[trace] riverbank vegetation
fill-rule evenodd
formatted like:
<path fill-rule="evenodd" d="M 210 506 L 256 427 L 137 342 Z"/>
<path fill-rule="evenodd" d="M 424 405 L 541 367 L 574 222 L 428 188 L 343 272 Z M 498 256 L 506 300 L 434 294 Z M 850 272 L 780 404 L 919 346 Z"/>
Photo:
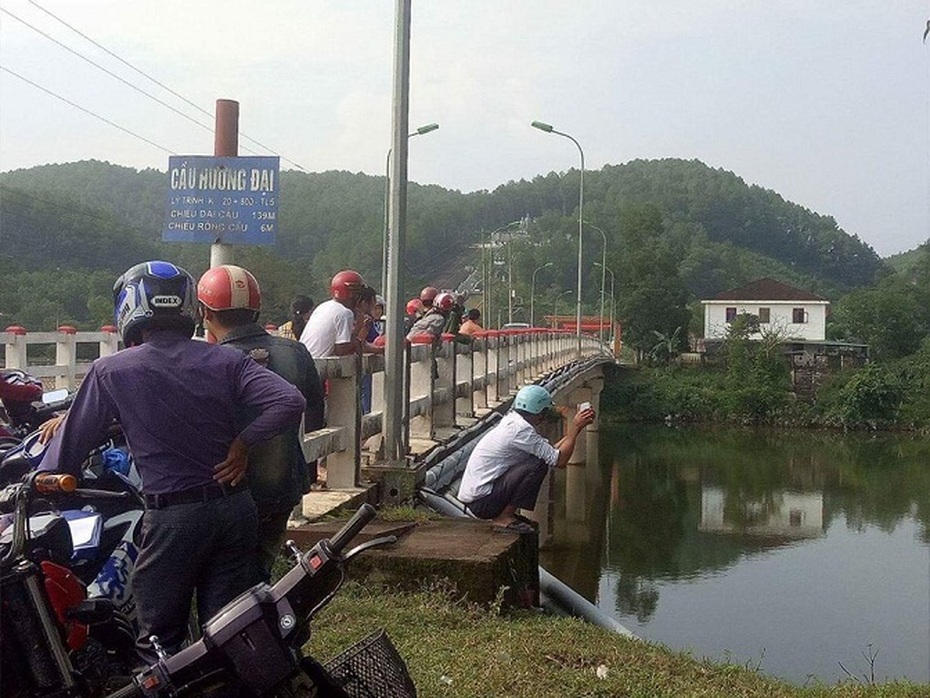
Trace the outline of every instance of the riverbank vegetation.
<path fill-rule="evenodd" d="M 450 585 L 439 585 L 414 594 L 349 584 L 315 622 L 315 632 L 306 649 L 314 656 L 325 660 L 379 628 L 385 628 L 407 664 L 421 698 L 460 696 L 534 698 L 543 695 L 573 698 L 587 696 L 687 697 L 692 696 L 816 698 L 908 698 L 927 695 L 927 687 L 903 682 L 872 685 L 868 665 L 840 685 L 797 687 L 765 676 L 764 656 L 755 666 L 709 663 L 641 640 L 625 638 L 575 619 L 557 618 L 533 612 L 501 614 L 497 608 L 474 605 L 459 599 Z"/>
<path fill-rule="evenodd" d="M 790 339 L 775 332 L 761 332 L 757 317 L 741 314 L 729 325 L 727 335 L 718 352 L 701 357 L 700 364 L 682 364 L 682 352 L 685 343 L 656 330 L 651 344 L 641 340 L 634 348 L 641 362 L 638 370 L 621 369 L 622 379 L 608 381 L 601 403 L 604 411 L 617 420 L 716 422 L 857 429 L 903 429 L 930 432 L 930 248 L 923 246 L 914 253 L 907 269 L 882 278 L 875 286 L 854 291 L 839 301 L 827 324 L 828 340 L 868 345 L 869 363 L 843 368 L 835 359 L 829 369 L 821 368 L 809 394 L 800 396 L 792 381 L 790 361 L 783 349 Z"/>

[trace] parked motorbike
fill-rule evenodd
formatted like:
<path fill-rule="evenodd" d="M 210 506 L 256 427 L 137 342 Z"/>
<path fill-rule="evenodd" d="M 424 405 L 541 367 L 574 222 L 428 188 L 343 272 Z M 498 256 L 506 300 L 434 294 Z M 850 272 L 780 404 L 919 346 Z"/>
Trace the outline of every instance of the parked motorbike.
<path fill-rule="evenodd" d="M 204 625 L 202 638 L 171 656 L 160 648 L 157 637 L 150 638 L 160 660 L 136 675 L 130 683 L 113 693 L 108 698 L 182 698 L 186 696 L 242 695 L 260 698 L 293 698 L 314 696 L 415 698 L 416 690 L 404 663 L 385 633 L 375 633 L 325 665 L 299 652 L 310 636 L 310 620 L 332 600 L 344 581 L 347 565 L 355 556 L 374 547 L 396 542 L 395 536 L 376 538 L 343 553 L 344 549 L 375 516 L 375 510 L 366 503 L 333 538 L 322 540 L 307 552 L 301 552 L 291 540 L 287 543 L 295 559 L 294 567 L 273 585 L 259 584 L 234 599 Z"/>
<path fill-rule="evenodd" d="M 81 531 L 82 540 L 75 543 L 69 568 L 88 588 L 88 596 L 107 598 L 132 621 L 135 617 L 135 605 L 130 586 L 130 578 L 138 553 L 144 509 L 144 502 L 140 491 L 141 481 L 125 447 L 121 430 L 115 425 L 111 430 L 108 440 L 88 456 L 82 468 L 81 485 L 107 494 L 102 497 L 60 495 L 55 502 L 63 517 L 68 520 L 73 531 Z M 0 486 L 16 483 L 40 465 L 46 446 L 39 442 L 39 433 L 32 433 L 0 459 Z M 113 492 L 124 493 L 118 499 L 108 495 Z"/>
<path fill-rule="evenodd" d="M 132 496 L 124 492 L 78 488 L 74 476 L 48 473 L 30 473 L 23 481 L 0 490 L 0 512 L 13 521 L 0 534 L 0 672 L 4 698 L 35 698 L 49 696 L 98 696 L 112 677 L 128 675 L 135 659 L 134 649 L 135 632 L 129 619 L 105 597 L 88 598 L 85 586 L 70 567 L 74 551 L 85 541 L 87 526 L 76 526 L 49 504 L 59 499 L 121 500 Z"/>
<path fill-rule="evenodd" d="M 67 411 L 72 403 L 74 394 L 64 389 L 44 393 L 41 400 L 28 404 L 14 416 L 10 415 L 0 406 L 0 455 L 16 445 L 29 434 L 36 430 L 40 425 L 58 415 Z"/>

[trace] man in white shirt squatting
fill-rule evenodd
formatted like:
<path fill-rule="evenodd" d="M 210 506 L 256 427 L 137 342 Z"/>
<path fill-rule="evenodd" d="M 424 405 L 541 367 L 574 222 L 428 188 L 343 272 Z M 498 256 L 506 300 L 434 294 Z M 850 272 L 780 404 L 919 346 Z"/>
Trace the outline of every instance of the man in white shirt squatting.
<path fill-rule="evenodd" d="M 568 427 L 566 435 L 553 446 L 536 431 L 553 405 L 550 393 L 539 385 L 529 385 L 520 389 L 513 402 L 513 409 L 504 416 L 499 423 L 484 436 L 471 453 L 460 486 L 458 498 L 479 518 L 489 520 L 495 526 L 518 532 L 529 532 L 533 527 L 517 518 L 517 509 L 533 509 L 545 476 L 550 468 L 561 468 L 567 464 L 578 436 L 596 418 L 592 408 L 579 410 Z"/>

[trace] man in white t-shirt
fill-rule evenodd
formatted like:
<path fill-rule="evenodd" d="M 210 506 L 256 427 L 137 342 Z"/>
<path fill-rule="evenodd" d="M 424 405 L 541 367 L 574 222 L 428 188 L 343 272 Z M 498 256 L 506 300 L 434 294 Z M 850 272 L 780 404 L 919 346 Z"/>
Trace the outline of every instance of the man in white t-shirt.
<path fill-rule="evenodd" d="M 351 270 L 344 270 L 336 274 L 331 281 L 331 299 L 317 306 L 310 316 L 300 336 L 300 342 L 306 346 L 311 355 L 315 359 L 352 354 L 357 350 L 359 343 L 355 332 L 356 324 L 355 308 L 366 283 L 359 273 Z"/>
<path fill-rule="evenodd" d="M 490 520 L 493 525 L 518 532 L 528 532 L 534 529 L 517 518 L 517 509 L 533 509 L 544 478 L 550 468 L 564 467 L 573 451 L 577 437 L 594 419 L 594 411 L 589 407 L 577 413 L 568 427 L 566 435 L 554 445 L 549 444 L 536 430 L 553 404 L 550 393 L 538 384 L 522 387 L 514 399 L 513 408 L 479 442 L 469 457 L 460 486 L 458 497 L 477 518 Z"/>

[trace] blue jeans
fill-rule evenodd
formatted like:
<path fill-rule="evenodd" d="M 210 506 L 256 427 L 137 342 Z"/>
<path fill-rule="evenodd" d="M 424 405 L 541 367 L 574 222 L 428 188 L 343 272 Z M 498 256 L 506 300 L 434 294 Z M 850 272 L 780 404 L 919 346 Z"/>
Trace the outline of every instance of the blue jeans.
<path fill-rule="evenodd" d="M 257 582 L 257 515 L 254 501 L 247 490 L 205 502 L 175 505 L 162 509 L 146 509 L 143 520 L 142 544 L 132 580 L 132 586 L 138 607 L 139 632 L 137 651 L 144 662 L 153 663 L 157 658 L 148 640 L 153 633 L 169 653 L 177 651 L 185 640 L 192 600 L 196 594 L 198 616 L 202 625 L 234 598 Z"/>

